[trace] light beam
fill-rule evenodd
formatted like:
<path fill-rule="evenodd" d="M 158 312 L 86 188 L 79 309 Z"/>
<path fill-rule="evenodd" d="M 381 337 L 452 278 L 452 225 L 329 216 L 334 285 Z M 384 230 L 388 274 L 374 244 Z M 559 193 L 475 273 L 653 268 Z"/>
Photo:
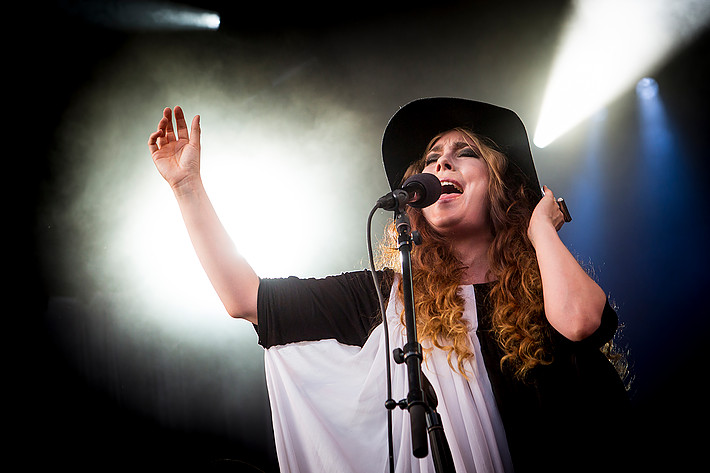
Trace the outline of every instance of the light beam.
<path fill-rule="evenodd" d="M 640 78 L 661 65 L 676 51 L 695 37 L 710 20 L 710 3 L 705 0 L 577 0 L 562 36 L 561 45 L 552 68 L 533 141 L 537 147 L 543 148 L 632 87 Z"/>
<path fill-rule="evenodd" d="M 218 13 L 186 5 L 164 1 L 146 1 L 130 0 L 119 2 L 107 2 L 100 0 L 86 0 L 70 6 L 64 6 L 70 9 L 71 13 L 79 16 L 90 22 L 113 29 L 138 31 L 155 30 L 218 30 L 222 21 Z"/>

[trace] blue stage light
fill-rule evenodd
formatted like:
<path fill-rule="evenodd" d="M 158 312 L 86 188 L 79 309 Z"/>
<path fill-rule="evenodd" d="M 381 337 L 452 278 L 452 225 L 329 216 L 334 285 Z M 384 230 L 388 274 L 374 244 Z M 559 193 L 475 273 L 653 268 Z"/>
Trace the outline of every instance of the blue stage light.
<path fill-rule="evenodd" d="M 561 32 L 560 42 L 550 73 L 532 143 L 542 149 L 556 139 L 631 89 L 639 77 L 661 67 L 681 49 L 693 41 L 710 23 L 710 3 L 706 0 L 575 0 L 572 4 L 565 26 Z"/>
<path fill-rule="evenodd" d="M 641 99 L 649 100 L 657 96 L 659 88 L 657 81 L 652 78 L 647 77 L 640 79 L 636 86 L 636 90 L 637 96 Z"/>

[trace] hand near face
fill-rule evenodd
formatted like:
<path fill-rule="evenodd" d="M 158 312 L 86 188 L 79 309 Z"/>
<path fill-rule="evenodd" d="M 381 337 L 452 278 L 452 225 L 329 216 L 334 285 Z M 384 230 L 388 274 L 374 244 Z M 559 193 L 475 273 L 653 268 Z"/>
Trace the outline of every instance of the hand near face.
<path fill-rule="evenodd" d="M 544 194 L 543 198 L 539 201 L 532 214 L 528 228 L 528 237 L 535 246 L 535 239 L 551 229 L 559 231 L 565 222 L 564 216 L 556 199 L 552 191 L 547 186 L 543 186 L 543 190 Z"/>

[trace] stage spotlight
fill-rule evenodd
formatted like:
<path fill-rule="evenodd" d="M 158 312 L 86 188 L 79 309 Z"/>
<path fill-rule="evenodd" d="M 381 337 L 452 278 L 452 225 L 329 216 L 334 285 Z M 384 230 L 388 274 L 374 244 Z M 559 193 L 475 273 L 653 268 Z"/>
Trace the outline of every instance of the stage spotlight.
<path fill-rule="evenodd" d="M 533 141 L 537 147 L 543 148 L 563 134 L 630 89 L 641 77 L 658 67 L 680 48 L 692 40 L 710 20 L 710 3 L 705 0 L 678 0 L 673 2 L 658 0 L 576 0 L 565 28 L 545 93 Z"/>
<path fill-rule="evenodd" d="M 642 99 L 649 100 L 655 97 L 658 93 L 658 83 L 654 79 L 646 77 L 642 79 L 637 83 L 636 88 L 636 92 L 638 97 Z"/>
<path fill-rule="evenodd" d="M 106 2 L 99 0 L 88 0 L 74 4 L 70 3 L 64 7 L 72 14 L 103 27 L 121 30 L 138 31 L 163 30 L 215 30 L 219 29 L 221 21 L 218 13 L 186 5 L 162 1 L 147 1 L 129 0 L 122 2 Z"/>
<path fill-rule="evenodd" d="M 669 178 L 674 167 L 671 164 L 680 152 L 676 144 L 657 82 L 650 78 L 644 78 L 639 81 L 636 88 L 639 118 L 639 133 L 641 149 L 641 153 L 645 160 L 644 164 L 650 180 L 664 180 L 666 187 L 672 185 Z M 651 185 L 648 189 L 655 189 L 657 185 Z M 660 192 L 654 190 L 656 196 Z"/>
<path fill-rule="evenodd" d="M 165 7 L 161 8 L 155 8 L 151 13 L 151 18 L 155 25 L 162 26 L 167 28 L 198 29 L 206 29 L 215 30 L 219 28 L 220 24 L 220 17 L 217 13 L 189 9 L 185 7 L 176 8 L 174 7 Z"/>

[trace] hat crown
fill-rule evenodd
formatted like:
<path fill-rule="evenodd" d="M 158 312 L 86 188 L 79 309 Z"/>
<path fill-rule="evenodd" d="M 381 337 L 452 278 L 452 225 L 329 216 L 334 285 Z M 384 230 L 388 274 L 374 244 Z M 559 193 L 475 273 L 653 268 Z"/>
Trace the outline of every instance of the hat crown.
<path fill-rule="evenodd" d="M 382 137 L 382 154 L 385 171 L 391 190 L 399 187 L 407 168 L 421 157 L 432 138 L 441 133 L 458 127 L 466 128 L 493 141 L 508 158 L 515 165 L 523 172 L 534 195 L 541 195 L 540 188 L 525 127 L 522 121 L 514 111 L 488 103 L 453 97 L 432 97 L 417 99 L 402 106 L 390 119 Z"/>

